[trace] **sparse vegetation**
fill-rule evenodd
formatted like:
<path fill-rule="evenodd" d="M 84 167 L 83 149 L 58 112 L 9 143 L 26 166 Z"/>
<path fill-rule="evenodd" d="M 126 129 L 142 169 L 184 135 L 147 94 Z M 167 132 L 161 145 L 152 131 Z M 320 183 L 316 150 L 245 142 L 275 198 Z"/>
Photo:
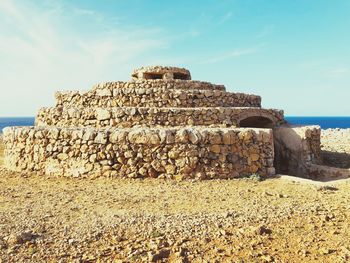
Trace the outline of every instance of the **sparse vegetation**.
<path fill-rule="evenodd" d="M 258 181 L 259 182 L 264 180 L 264 177 L 262 176 L 258 173 L 250 173 L 252 174 L 247 174 L 243 176 L 242 176 L 239 178 L 252 180 L 254 181 Z"/>
<path fill-rule="evenodd" d="M 252 173 L 249 177 L 249 179 L 256 181 L 262 181 L 263 179 L 263 178 L 260 174 L 256 173 Z"/>

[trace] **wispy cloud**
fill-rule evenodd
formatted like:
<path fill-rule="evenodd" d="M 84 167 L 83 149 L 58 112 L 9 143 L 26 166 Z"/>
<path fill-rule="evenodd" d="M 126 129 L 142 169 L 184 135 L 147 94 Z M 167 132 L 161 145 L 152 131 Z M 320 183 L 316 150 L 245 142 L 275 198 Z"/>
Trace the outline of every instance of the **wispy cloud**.
<path fill-rule="evenodd" d="M 90 56 L 94 62 L 109 62 L 117 57 L 119 61 L 136 56 L 141 52 L 155 47 L 160 48 L 166 45 L 163 39 L 154 37 L 155 29 L 137 28 L 131 30 L 118 26 L 114 28 L 110 26 L 98 24 L 96 20 L 100 20 L 99 18 L 93 19 L 95 11 L 83 10 L 77 11 L 83 15 L 90 15 L 89 19 L 80 18 L 88 29 L 89 27 L 101 30 L 89 31 L 89 34 L 85 34 L 71 22 L 66 21 L 65 16 L 69 15 L 70 10 L 63 7 L 59 9 L 50 9 L 45 11 L 39 10 L 32 6 L 23 7 L 16 1 L 2 0 L 0 6 L 0 11 L 10 23 L 2 27 L 10 26 L 15 31 L 19 31 L 15 34 L 10 33 L 0 36 L 2 45 L 10 51 L 22 52 L 29 56 L 33 56 L 33 52 L 42 54 L 41 57 L 53 56 L 65 59 L 64 54 L 71 56 L 73 50 L 77 56 Z M 12 45 L 17 43 L 20 47 L 26 46 L 33 51 L 29 53 L 22 49 L 18 49 Z M 80 9 L 73 9 L 76 11 Z"/>
<path fill-rule="evenodd" d="M 139 59 L 142 55 L 168 47 L 167 39 L 160 28 L 145 28 L 139 25 L 119 25 L 115 17 L 109 18 L 89 9 L 80 9 L 73 6 L 66 6 L 56 1 L 44 1 L 39 4 L 35 1 L 0 0 L 0 79 L 2 80 L 1 93 L 7 96 L 0 96 L 0 115 L 32 115 L 39 106 L 53 102 L 53 92 L 57 89 L 84 88 L 88 89 L 87 83 L 91 84 L 97 81 L 117 78 L 129 72 L 134 61 Z M 17 108 L 14 101 L 22 106 Z M 28 96 L 36 98 L 28 101 Z"/>
<path fill-rule="evenodd" d="M 350 68 L 348 67 L 337 67 L 339 68 L 334 68 L 327 71 L 327 75 L 331 77 L 339 77 L 350 76 Z"/>
<path fill-rule="evenodd" d="M 224 23 L 231 19 L 233 14 L 230 10 L 229 12 L 225 13 L 221 18 L 218 23 L 219 25 Z"/>
<path fill-rule="evenodd" d="M 99 15 L 96 11 L 83 8 L 74 7 L 73 10 L 76 14 L 83 15 L 94 16 Z"/>
<path fill-rule="evenodd" d="M 234 50 L 221 54 L 220 54 L 205 60 L 201 62 L 204 64 L 208 64 L 217 63 L 222 61 L 231 59 L 247 55 L 255 53 L 256 53 L 260 50 L 257 48 L 248 48 L 246 49 L 240 49 Z"/>
<path fill-rule="evenodd" d="M 350 67 L 346 65 L 339 66 L 339 65 L 334 64 L 334 62 L 326 59 L 322 59 L 319 61 L 305 62 L 299 65 L 299 69 L 304 73 L 307 72 L 307 74 L 313 74 L 322 78 L 327 77 L 325 78 L 340 79 L 346 77 L 350 77 Z"/>
<path fill-rule="evenodd" d="M 257 39 L 263 38 L 273 33 L 276 27 L 275 25 L 267 25 L 263 27 L 263 28 L 256 36 Z"/>

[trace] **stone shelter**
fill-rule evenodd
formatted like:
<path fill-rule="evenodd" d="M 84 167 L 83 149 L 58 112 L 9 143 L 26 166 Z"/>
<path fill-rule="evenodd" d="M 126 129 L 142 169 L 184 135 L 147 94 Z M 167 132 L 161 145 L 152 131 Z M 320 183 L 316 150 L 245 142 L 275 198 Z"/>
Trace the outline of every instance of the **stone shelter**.
<path fill-rule="evenodd" d="M 311 176 L 311 167 L 321 164 L 320 151 L 320 128 L 316 126 L 304 127 L 292 127 L 286 124 L 282 110 L 261 108 L 261 96 L 234 92 L 227 92 L 225 86 L 202 81 L 192 80 L 189 70 L 176 67 L 153 66 L 139 68 L 132 72 L 130 81 L 126 82 L 121 81 L 101 83 L 94 86 L 88 91 L 60 91 L 55 94 L 56 102 L 55 107 L 41 108 L 37 115 L 34 127 L 11 127 L 4 129 L 5 155 L 5 164 L 8 169 L 18 171 L 35 171 L 48 175 L 79 177 L 93 177 L 97 176 L 139 178 L 151 177 L 158 178 L 193 178 L 202 179 L 233 178 L 256 173 L 266 177 L 275 175 L 276 171 L 286 173 L 294 173 L 301 176 Z"/>

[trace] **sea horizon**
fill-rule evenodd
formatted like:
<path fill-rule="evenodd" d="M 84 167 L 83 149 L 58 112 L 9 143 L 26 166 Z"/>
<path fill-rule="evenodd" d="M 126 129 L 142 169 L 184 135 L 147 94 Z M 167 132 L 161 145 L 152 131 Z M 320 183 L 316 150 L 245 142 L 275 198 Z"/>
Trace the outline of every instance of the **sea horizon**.
<path fill-rule="evenodd" d="M 290 123 L 296 125 L 300 124 L 301 125 L 319 125 L 323 129 L 334 129 L 339 128 L 343 129 L 350 128 L 350 116 L 294 116 L 285 116 L 285 119 Z M 35 121 L 35 117 L 29 116 L 25 116 L 21 117 L 0 117 L 0 133 L 2 133 L 3 128 L 13 126 L 33 126 Z"/>

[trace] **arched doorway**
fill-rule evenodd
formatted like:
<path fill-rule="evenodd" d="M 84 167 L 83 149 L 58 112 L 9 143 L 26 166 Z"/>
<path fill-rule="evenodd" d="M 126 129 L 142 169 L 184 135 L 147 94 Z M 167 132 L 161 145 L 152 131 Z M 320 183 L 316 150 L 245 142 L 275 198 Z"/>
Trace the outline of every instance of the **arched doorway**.
<path fill-rule="evenodd" d="M 270 119 L 266 117 L 258 116 L 250 116 L 252 117 L 247 117 L 239 121 L 239 126 L 241 127 L 260 128 L 273 128 L 274 126 L 274 122 Z"/>

